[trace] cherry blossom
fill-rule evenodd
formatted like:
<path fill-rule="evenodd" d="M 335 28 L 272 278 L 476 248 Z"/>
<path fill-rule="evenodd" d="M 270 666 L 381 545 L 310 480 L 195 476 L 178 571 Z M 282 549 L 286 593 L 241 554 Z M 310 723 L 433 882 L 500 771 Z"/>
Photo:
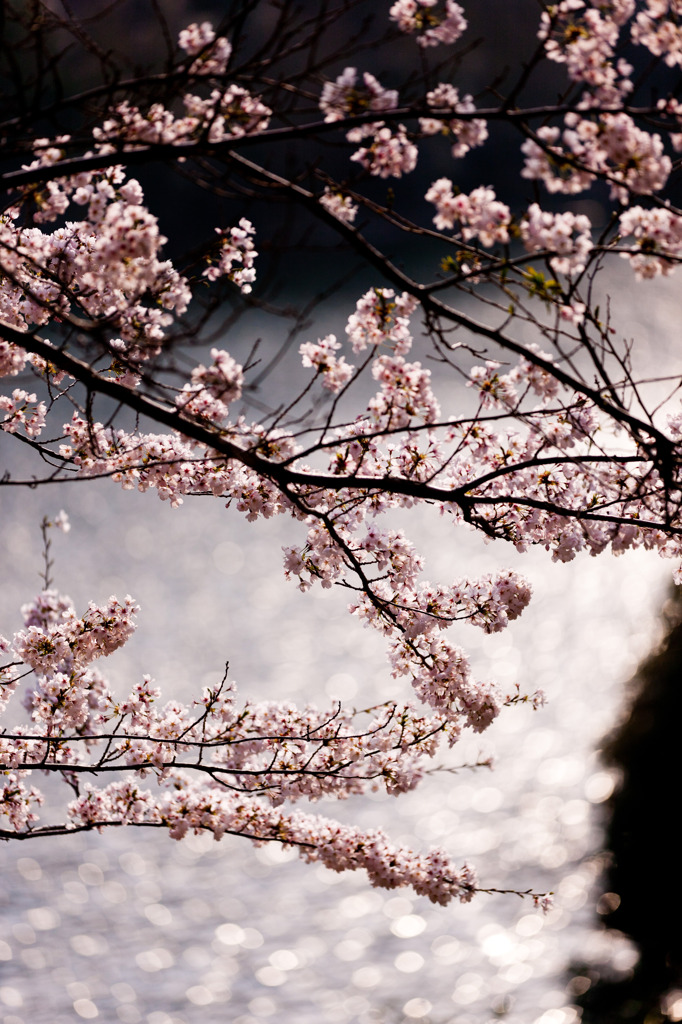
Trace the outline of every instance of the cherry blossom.
<path fill-rule="evenodd" d="M 409 138 L 404 125 L 398 125 L 397 129 L 393 130 L 382 123 L 353 130 L 347 134 L 351 141 L 359 141 L 369 135 L 372 139 L 369 143 L 356 151 L 350 159 L 358 162 L 373 175 L 383 178 L 394 177 L 398 178 L 413 171 L 416 165 L 418 151 L 416 146 Z"/>
<path fill-rule="evenodd" d="M 370 111 L 383 111 L 395 108 L 398 104 L 398 91 L 384 89 L 376 78 L 369 72 L 363 72 L 361 83 L 358 82 L 358 70 L 353 67 L 346 67 L 334 82 L 325 83 L 320 100 L 320 108 L 325 116 L 325 122 L 343 121 L 346 117 Z"/>
<path fill-rule="evenodd" d="M 541 179 L 550 192 L 576 193 L 584 191 L 595 179 L 595 172 L 601 172 L 611 184 L 611 197 L 625 204 L 629 201 L 630 193 L 645 194 L 658 191 L 665 186 L 672 168 L 671 158 L 665 153 L 662 136 L 639 129 L 628 114 L 621 112 L 616 114 L 605 113 L 595 120 L 583 118 L 576 114 L 568 114 L 565 118 L 566 128 L 562 134 L 558 127 L 541 127 L 537 133 L 538 143 L 531 139 L 521 145 L 527 161 L 522 176 L 532 179 Z"/>
<path fill-rule="evenodd" d="M 356 354 L 362 351 L 368 346 L 390 345 L 398 355 L 405 355 L 411 347 L 412 339 L 409 329 L 410 318 L 417 306 L 416 300 L 406 292 L 397 297 L 393 289 L 376 288 L 367 292 L 356 304 L 356 310 L 348 319 L 346 331 L 353 350 Z"/>
<path fill-rule="evenodd" d="M 423 47 L 435 46 L 441 43 L 450 44 L 456 42 L 466 29 L 467 24 L 462 7 L 453 0 L 397 0 L 390 9 L 389 15 L 392 20 L 396 21 L 401 30 L 408 33 L 416 32 L 419 45 Z"/>
<path fill-rule="evenodd" d="M 257 255 L 251 236 L 255 234 L 255 228 L 246 218 L 242 218 L 238 225 L 224 232 L 216 227 L 216 232 L 221 238 L 218 263 L 212 263 L 202 272 L 211 282 L 225 275 L 238 286 L 243 295 L 250 293 L 256 276 L 254 262 Z"/>
<path fill-rule="evenodd" d="M 334 192 L 330 188 L 326 188 L 324 193 L 320 198 L 321 205 L 341 221 L 348 224 L 354 223 L 358 210 L 357 204 L 353 203 L 350 197 L 346 196 L 339 192 Z"/>
<path fill-rule="evenodd" d="M 314 367 L 321 376 L 322 386 L 333 392 L 338 392 L 352 377 L 354 367 L 346 362 L 344 356 L 337 358 L 336 351 L 341 348 L 341 343 L 337 342 L 334 335 L 329 335 L 315 343 L 308 342 L 301 345 L 299 349 L 304 367 Z"/>
<path fill-rule="evenodd" d="M 555 273 L 569 274 L 583 272 L 587 258 L 592 248 L 591 225 L 588 217 L 567 212 L 560 214 L 552 214 L 543 210 L 535 203 L 529 206 L 525 217 L 521 224 L 521 235 L 525 246 L 529 252 L 540 250 L 548 250 L 556 254 L 550 260 L 550 264 Z"/>
<path fill-rule="evenodd" d="M 189 56 L 198 58 L 190 65 L 190 74 L 218 75 L 225 72 L 232 50 L 231 44 L 225 37 L 217 37 L 210 22 L 192 23 L 181 31 L 178 38 L 178 44 Z"/>
<path fill-rule="evenodd" d="M 636 247 L 629 253 L 620 253 L 624 258 L 628 259 L 638 279 L 655 277 L 659 274 L 666 276 L 672 273 L 676 262 L 682 255 L 682 217 L 666 209 L 658 208 L 648 210 L 639 206 L 628 208 L 620 217 L 620 230 L 624 239 L 633 235 Z"/>
<path fill-rule="evenodd" d="M 646 10 L 640 11 L 636 14 L 631 33 L 633 41 L 642 45 L 654 55 L 661 56 L 670 68 L 682 64 L 682 32 L 678 23 L 682 8 L 677 0 L 646 0 Z"/>
<path fill-rule="evenodd" d="M 11 396 L 0 395 L 0 411 L 6 414 L 4 420 L 0 421 L 0 426 L 4 431 L 15 432 L 21 429 L 30 437 L 37 437 L 41 432 L 45 424 L 46 405 L 42 402 L 37 403 L 37 397 L 35 393 L 31 394 L 22 389 L 14 389 Z"/>
<path fill-rule="evenodd" d="M 630 77 L 634 68 L 621 58 L 616 59 L 615 52 L 619 40 L 621 26 L 629 20 L 635 9 L 634 0 L 598 5 L 582 0 L 563 0 L 542 12 L 538 37 L 545 41 L 545 50 L 549 59 L 566 65 L 568 73 L 572 80 L 586 85 L 592 92 L 591 102 L 608 104 L 621 102 L 632 88 Z"/>
<path fill-rule="evenodd" d="M 483 144 L 489 136 L 486 121 L 480 118 L 474 118 L 465 120 L 454 118 L 447 120 L 440 118 L 421 118 L 419 123 L 422 131 L 427 135 L 441 134 L 452 135 L 455 141 L 452 147 L 452 155 L 456 158 L 464 157 L 471 149 Z M 473 99 L 469 94 L 460 99 L 458 90 L 449 83 L 440 83 L 437 88 L 428 92 L 426 98 L 428 106 L 437 112 L 457 111 L 468 114 L 473 113 L 476 109 Z"/>
<path fill-rule="evenodd" d="M 509 241 L 508 227 L 511 219 L 510 210 L 506 205 L 497 200 L 493 189 L 482 187 L 473 190 L 468 196 L 463 193 L 454 193 L 452 183 L 449 179 L 443 178 L 435 182 L 426 194 L 425 198 L 436 205 L 437 213 L 434 222 L 439 230 L 454 229 L 456 220 L 460 223 L 462 238 L 466 241 L 477 237 L 485 247 L 491 247 L 498 242 L 505 243 Z"/>
<path fill-rule="evenodd" d="M 85 827 L 100 830 L 110 824 L 162 824 L 174 839 L 205 829 L 219 839 L 227 832 L 246 835 L 257 844 L 271 839 L 297 848 L 304 860 L 321 862 L 335 871 L 365 869 L 372 884 L 390 889 L 407 885 L 436 903 L 446 904 L 454 897 L 467 902 L 477 890 L 476 876 L 470 867 L 456 868 L 443 850 L 435 848 L 423 853 L 392 845 L 379 829 L 362 830 L 305 812 L 276 810 L 286 801 L 315 800 L 330 794 L 338 798 L 380 787 L 395 795 L 417 785 L 423 776 L 422 761 L 435 755 L 441 733 L 455 741 L 457 734 L 442 716 L 425 716 L 413 705 L 382 704 L 365 723 L 340 707 L 298 709 L 289 703 L 239 703 L 234 683 L 207 691 L 194 707 L 175 701 L 160 704 L 160 691 L 146 675 L 125 700 L 116 699 L 102 675 L 90 667 L 91 658 L 109 655 L 126 641 L 134 628 L 132 616 L 139 610 L 130 597 L 121 602 L 112 597 L 103 608 L 92 604 L 81 618 L 68 598 L 50 589 L 23 608 L 26 627 L 16 632 L 12 641 L 2 638 L 2 650 L 30 667 L 36 677 L 23 702 L 33 724 L 6 730 L 0 742 L 0 756 L 6 766 L 0 808 L 6 820 L 3 836 L 39 830 L 41 793 L 23 782 L 33 764 L 67 773 L 79 796 L 68 804 L 66 830 Z M 79 772 L 120 763 L 131 773 L 106 785 L 78 784 Z M 153 772 L 161 795 L 144 788 L 143 779 Z M 3 684 L 5 704 L 17 689 L 14 680 Z M 458 690 L 472 716 L 471 698 Z M 83 757 L 94 757 L 90 769 Z M 98 745 L 105 748 L 97 761 Z M 480 727 L 480 715 L 471 720 Z"/>
<path fill-rule="evenodd" d="M 129 596 L 77 607 L 48 583 L 1 639 L 0 704 L 15 716 L 1 737 L 3 838 L 47 834 L 36 773 L 51 771 L 70 786 L 61 831 L 127 825 L 163 826 L 174 839 L 202 830 L 293 846 L 304 859 L 341 871 L 362 869 L 376 886 L 408 886 L 437 903 L 468 899 L 480 888 L 472 867 L 454 865 L 441 848 L 420 852 L 392 843 L 380 828 L 362 829 L 311 813 L 306 803 L 382 790 L 396 796 L 423 784 L 436 753 L 485 730 L 513 704 L 543 705 L 543 693 L 500 686 L 464 648 L 469 625 L 488 635 L 512 628 L 531 600 L 532 583 L 512 570 L 438 579 L 409 534 L 411 508 L 524 551 L 539 546 L 555 561 L 642 548 L 672 560 L 674 579 L 682 579 L 679 377 L 665 369 L 640 379 L 631 345 L 620 340 L 616 311 L 596 295 L 602 265 L 626 260 L 639 281 L 674 273 L 682 257 L 682 213 L 674 204 L 682 121 L 676 76 L 681 54 L 678 0 L 565 0 L 542 6 L 524 66 L 482 88 L 475 48 L 447 51 L 467 29 L 464 8 L 451 0 L 399 0 L 346 39 L 349 7 L 324 5 L 319 28 L 336 40 L 321 52 L 299 10 L 280 9 L 296 44 L 282 59 L 279 38 L 251 47 L 252 5 L 239 32 L 197 20 L 169 42 L 166 70 L 126 81 L 107 72 L 85 101 L 73 96 L 79 132 L 65 134 L 63 108 L 41 93 L 8 128 L 7 202 L 0 220 L 0 423 L 6 443 L 20 442 L 42 471 L 36 482 L 103 477 L 127 490 L 152 491 L 176 508 L 196 495 L 215 498 L 251 523 L 286 515 L 296 535 L 275 558 L 293 588 L 337 588 L 348 595 L 349 628 L 364 626 L 382 637 L 396 697 L 377 706 L 368 681 L 368 710 L 248 700 L 226 679 L 187 702 L 162 699 L 163 686 L 141 672 L 116 695 L 99 666 L 133 634 L 137 607 Z M 162 159 L 211 196 L 210 225 L 190 253 L 180 256 L 172 218 L 156 203 L 150 166 Z M 357 290 L 348 310 L 323 306 L 337 292 L 351 252 Z M 483 144 L 491 146 L 483 181 L 470 175 Z M 272 331 L 248 316 L 282 316 Z M 67 530 L 62 512 L 42 525 Z M 426 182 L 410 173 L 431 166 Z M 283 283 L 297 299 L 281 301 Z M 318 287 L 317 270 L 334 276 Z M 318 300 L 298 300 L 309 286 Z"/>

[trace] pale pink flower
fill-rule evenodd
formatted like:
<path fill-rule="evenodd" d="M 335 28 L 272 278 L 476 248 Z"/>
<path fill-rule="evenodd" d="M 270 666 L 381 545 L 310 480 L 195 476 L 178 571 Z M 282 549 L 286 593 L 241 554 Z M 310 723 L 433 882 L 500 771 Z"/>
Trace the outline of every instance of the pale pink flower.
<path fill-rule="evenodd" d="M 543 250 L 556 254 L 550 258 L 550 264 L 555 273 L 571 274 L 583 272 L 592 247 L 591 224 L 588 217 L 569 212 L 554 214 L 541 210 L 538 204 L 533 203 L 528 208 L 520 225 L 521 237 L 528 252 Z"/>
<path fill-rule="evenodd" d="M 307 342 L 302 344 L 299 349 L 304 367 L 313 367 L 321 377 L 322 386 L 334 393 L 339 392 L 342 388 L 352 377 L 354 370 L 353 366 L 346 363 L 344 356 L 338 357 L 335 353 L 342 347 L 334 335 L 329 335 L 322 339 L 318 339 L 317 343 Z"/>
<path fill-rule="evenodd" d="M 421 118 L 419 123 L 422 132 L 427 135 L 441 134 L 453 137 L 452 156 L 460 159 L 471 149 L 482 145 L 488 137 L 488 130 L 486 121 L 480 118 L 468 118 L 464 120 L 456 117 L 448 119 L 447 118 Z M 426 99 L 428 106 L 436 112 L 456 111 L 462 113 L 473 113 L 476 108 L 471 95 L 466 95 L 460 99 L 458 90 L 449 83 L 440 83 L 435 89 L 427 93 Z"/>
<path fill-rule="evenodd" d="M 235 283 L 243 294 L 250 294 L 256 275 L 254 264 L 257 254 L 252 239 L 255 232 L 254 226 L 245 218 L 241 218 L 238 225 L 227 230 L 215 229 L 221 239 L 218 262 L 212 262 L 201 273 L 212 282 L 224 276 Z"/>
<path fill-rule="evenodd" d="M 389 11 L 389 17 L 396 22 L 402 31 L 409 33 L 417 32 L 417 43 L 423 47 L 435 46 L 441 43 L 452 44 L 457 41 L 466 29 L 467 24 L 462 7 L 453 0 L 396 0 Z"/>
<path fill-rule="evenodd" d="M 410 173 L 416 167 L 418 152 L 417 147 L 409 138 L 405 126 L 399 125 L 393 130 L 380 122 L 348 133 L 348 138 L 352 141 L 358 141 L 362 138 L 370 137 L 369 143 L 359 149 L 351 156 L 351 160 L 361 163 L 371 174 L 382 178 L 393 177 L 399 178 L 404 174 Z"/>
<path fill-rule="evenodd" d="M 325 192 L 320 198 L 320 204 L 339 220 L 344 223 L 349 224 L 353 223 L 358 211 L 358 206 L 350 198 L 339 192 L 334 192 L 329 188 L 325 188 Z"/>
<path fill-rule="evenodd" d="M 371 111 L 381 111 L 393 109 L 398 105 L 398 91 L 384 89 L 370 72 L 363 73 L 361 82 L 359 82 L 357 68 L 346 67 L 334 82 L 325 82 L 320 101 L 320 108 L 325 116 L 325 121 L 330 122 L 341 120 L 347 117 Z"/>

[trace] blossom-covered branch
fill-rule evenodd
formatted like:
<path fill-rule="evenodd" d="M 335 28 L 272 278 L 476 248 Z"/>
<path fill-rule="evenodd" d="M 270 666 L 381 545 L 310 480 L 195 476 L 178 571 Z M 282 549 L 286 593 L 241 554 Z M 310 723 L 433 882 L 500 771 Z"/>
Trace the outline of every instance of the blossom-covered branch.
<path fill-rule="evenodd" d="M 466 624 L 497 633 L 520 616 L 531 598 L 531 583 L 512 570 L 448 580 L 428 579 L 422 556 L 392 513 L 421 506 L 518 549 L 542 546 L 558 561 L 643 547 L 673 560 L 675 579 L 682 579 L 682 421 L 675 368 L 647 371 L 632 346 L 618 340 L 617 314 L 600 293 L 600 270 L 611 260 L 639 282 L 674 273 L 682 257 L 682 211 L 674 204 L 682 135 L 676 76 L 681 55 L 676 4 L 570 0 L 544 5 L 528 31 L 529 58 L 482 95 L 466 42 L 477 12 L 450 0 L 400 0 L 368 18 L 362 39 L 354 31 L 357 4 L 337 0 L 313 18 L 292 7 L 268 36 L 263 1 L 215 26 L 205 21 L 182 25 L 164 69 L 123 77 L 73 96 L 43 94 L 40 75 L 25 72 L 26 104 L 0 121 L 8 142 L 0 241 L 0 431 L 41 457 L 45 481 L 109 477 L 125 489 L 152 490 L 176 507 L 195 495 L 212 495 L 253 522 L 282 514 L 296 521 L 299 537 L 284 550 L 281 572 L 300 589 L 341 587 L 350 595 L 349 615 L 385 637 L 389 669 L 406 694 L 364 716 L 346 709 L 240 704 L 228 683 L 188 704 L 159 705 L 148 678 L 119 702 L 91 663 L 121 645 L 132 628 L 132 600 L 92 606 L 82 615 L 47 586 L 6 648 L 3 693 L 8 700 L 24 671 L 34 673 L 27 704 L 32 724 L 3 734 L 5 833 L 22 836 L 127 823 L 167 828 L 176 839 L 195 828 L 287 843 L 339 870 L 364 867 L 377 885 L 410 885 L 437 901 L 468 899 L 477 886 L 469 869 L 454 869 L 441 850 L 425 855 L 394 849 L 385 837 L 279 807 L 286 801 L 356 794 L 378 785 L 395 794 L 416 786 L 441 739 L 453 744 L 464 729 L 483 732 L 506 705 L 543 699 L 476 678 L 458 636 Z M 37 824 L 38 771 L 58 772 L 79 792 L 63 823 Z M 190 217 L 177 215 L 155 193 L 152 160 L 162 176 L 177 170 Z M 247 354 L 230 331 L 238 321 L 254 327 Z M 116 777 L 99 789 L 78 781 L 88 771 Z M 366 275 L 351 297 L 346 288 L 360 261 Z M 264 344 L 251 312 L 271 318 Z M 12 24 L 26 29 L 24 12 L 10 5 Z M 478 154 L 486 152 L 486 181 L 476 175 Z M 53 72 L 68 79 L 65 49 Z M 191 190 L 212 196 L 209 214 Z M 142 788 L 144 773 L 156 776 L 157 790 Z"/>

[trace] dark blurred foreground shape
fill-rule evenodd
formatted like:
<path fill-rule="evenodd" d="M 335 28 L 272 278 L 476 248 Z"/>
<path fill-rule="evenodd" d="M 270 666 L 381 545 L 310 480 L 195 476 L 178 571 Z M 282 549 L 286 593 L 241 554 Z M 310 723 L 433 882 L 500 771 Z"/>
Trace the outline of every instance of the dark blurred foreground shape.
<path fill-rule="evenodd" d="M 682 990 L 682 885 L 679 829 L 682 770 L 682 598 L 676 597 L 667 602 L 664 613 L 670 627 L 659 649 L 650 655 L 633 678 L 630 713 L 604 744 L 603 760 L 622 773 L 622 780 L 608 804 L 606 839 L 608 858 L 604 882 L 608 892 L 598 905 L 608 929 L 616 929 L 631 938 L 640 951 L 640 961 L 625 979 L 600 978 L 587 964 L 580 972 L 586 985 L 593 982 L 577 1000 L 583 1009 L 583 1024 L 655 1024 L 682 1019 Z"/>

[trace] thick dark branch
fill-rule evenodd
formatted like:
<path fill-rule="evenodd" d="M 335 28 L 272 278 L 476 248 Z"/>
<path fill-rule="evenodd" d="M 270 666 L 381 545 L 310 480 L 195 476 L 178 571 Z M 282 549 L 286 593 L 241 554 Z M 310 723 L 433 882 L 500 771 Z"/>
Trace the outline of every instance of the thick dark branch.
<path fill-rule="evenodd" d="M 257 133 L 228 138 L 219 142 L 209 142 L 204 133 L 189 142 L 151 143 L 111 139 L 111 146 L 121 141 L 123 146 L 110 153 L 90 154 L 63 159 L 55 164 L 7 172 L 0 176 L 0 188 L 7 190 L 38 184 L 90 171 L 96 171 L 120 165 L 137 166 L 155 162 L 181 161 L 199 157 L 219 157 L 256 146 L 263 146 L 271 149 L 273 145 L 309 138 L 318 139 L 323 136 L 346 131 L 351 128 L 380 120 L 390 123 L 402 120 L 412 120 L 425 117 L 446 122 L 454 118 L 463 121 L 475 119 L 495 120 L 523 124 L 525 121 L 563 115 L 579 108 L 574 105 L 564 105 L 533 107 L 522 110 L 507 110 L 502 107 L 477 109 L 471 112 L 434 110 L 428 107 L 403 107 L 388 111 L 372 111 L 347 117 L 340 121 L 330 122 L 319 120 L 267 129 Z M 656 108 L 638 108 L 628 112 L 635 116 L 645 116 L 656 112 Z M 590 108 L 591 113 L 618 113 L 628 108 Z M 605 173 L 593 172 L 598 176 L 609 178 Z"/>
<path fill-rule="evenodd" d="M 84 832 L 99 831 L 106 828 L 128 827 L 169 829 L 171 825 L 165 822 L 114 820 L 93 821 L 80 825 L 68 823 L 50 826 L 39 826 L 23 832 L 18 832 L 7 829 L 0 829 L 0 840 L 25 840 L 57 835 L 70 835 Z M 222 834 L 238 836 L 260 842 L 277 842 L 300 847 L 308 847 L 315 848 L 315 844 L 279 836 L 265 835 L 260 835 L 240 830 L 225 829 Z M 215 835 L 214 830 L 207 826 L 192 824 L 192 831 L 200 830 Z"/>
<path fill-rule="evenodd" d="M 101 376 L 89 364 L 33 335 L 25 334 L 0 324 L 0 335 L 13 342 L 39 355 L 77 379 L 90 391 L 107 395 L 137 412 L 211 449 L 219 456 L 242 463 L 273 483 L 284 493 L 291 495 L 291 488 L 320 488 L 335 491 L 359 491 L 365 494 L 379 492 L 400 494 L 429 501 L 437 501 L 458 506 L 468 513 L 473 505 L 508 504 L 535 507 L 566 516 L 602 522 L 625 523 L 630 520 L 583 509 L 574 509 L 520 495 L 477 496 L 472 492 L 481 481 L 472 481 L 458 488 L 443 488 L 413 480 L 390 477 L 337 476 L 315 472 L 302 472 L 264 458 L 252 450 L 239 447 L 220 431 L 183 417 L 177 409 L 123 386 L 113 379 Z M 681 531 L 663 523 L 637 520 L 641 527 L 676 533 Z M 549 371 L 552 366 L 542 359 Z M 667 446 L 672 442 L 663 437 Z M 612 461 L 620 462 L 615 455 Z"/>

